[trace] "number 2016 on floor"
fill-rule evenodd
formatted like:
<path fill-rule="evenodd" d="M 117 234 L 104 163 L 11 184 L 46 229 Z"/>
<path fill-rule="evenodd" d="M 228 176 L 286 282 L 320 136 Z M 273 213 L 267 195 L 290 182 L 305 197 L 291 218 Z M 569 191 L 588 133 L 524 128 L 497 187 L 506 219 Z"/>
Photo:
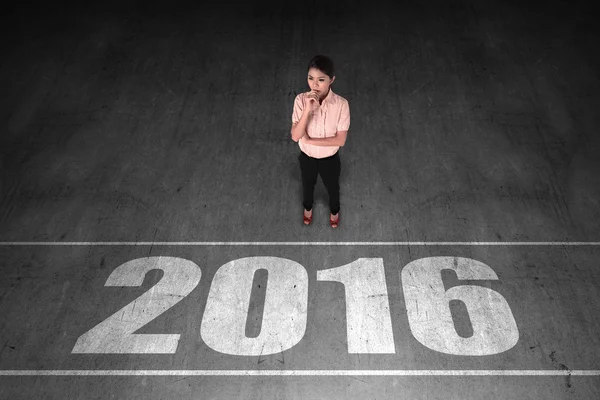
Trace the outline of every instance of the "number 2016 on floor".
<path fill-rule="evenodd" d="M 221 266 L 213 276 L 200 328 L 201 340 L 214 351 L 235 356 L 256 356 L 280 353 L 298 344 L 305 334 L 307 323 L 308 289 L 308 273 L 301 264 L 287 258 L 255 256 L 233 260 Z M 399 273 L 410 330 L 416 340 L 433 351 L 455 355 L 481 356 L 497 354 L 511 349 L 518 342 L 519 332 L 511 309 L 505 298 L 495 290 L 477 285 L 457 285 L 445 291 L 441 272 L 445 269 L 453 270 L 459 280 L 498 280 L 496 273 L 484 262 L 462 257 L 441 256 L 417 259 L 404 266 Z M 134 333 L 187 296 L 199 283 L 202 275 L 201 268 L 192 261 L 177 257 L 158 256 L 133 259 L 118 266 L 108 277 L 105 286 L 140 286 L 149 271 L 159 269 L 164 273 L 160 281 L 136 299 L 80 336 L 71 353 L 121 354 L 132 353 L 172 354 L 176 352 L 180 334 L 138 334 Z M 343 283 L 345 293 L 348 354 L 395 354 L 395 348 L 383 258 L 360 258 L 346 265 L 317 271 L 317 281 Z M 247 337 L 245 332 L 254 276 L 257 270 L 267 270 L 267 284 L 261 328 L 257 337 Z M 449 303 L 456 300 L 464 302 L 474 332 L 469 338 L 457 334 Z"/>

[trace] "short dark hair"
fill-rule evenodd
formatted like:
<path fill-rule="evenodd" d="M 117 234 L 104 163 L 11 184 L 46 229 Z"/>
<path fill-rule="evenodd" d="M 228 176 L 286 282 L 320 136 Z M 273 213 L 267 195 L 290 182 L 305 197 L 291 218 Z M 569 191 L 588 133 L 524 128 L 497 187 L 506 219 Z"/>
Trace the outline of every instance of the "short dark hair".
<path fill-rule="evenodd" d="M 323 72 L 328 75 L 331 79 L 334 75 L 334 68 L 333 61 L 328 57 L 324 55 L 316 55 L 309 61 L 308 66 L 308 70 L 315 68 Z"/>

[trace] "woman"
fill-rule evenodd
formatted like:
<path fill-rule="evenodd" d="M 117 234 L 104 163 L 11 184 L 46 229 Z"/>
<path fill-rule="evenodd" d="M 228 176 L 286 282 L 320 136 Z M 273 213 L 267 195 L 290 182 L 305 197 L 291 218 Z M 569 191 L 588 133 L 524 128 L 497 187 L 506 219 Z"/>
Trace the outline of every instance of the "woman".
<path fill-rule="evenodd" d="M 303 186 L 304 223 L 308 225 L 312 220 L 312 211 L 314 187 L 317 180 L 319 174 L 329 195 L 330 217 L 330 225 L 334 228 L 338 227 L 340 206 L 339 185 L 341 166 L 339 154 L 339 148 L 344 146 L 350 123 L 350 115 L 348 101 L 332 91 L 331 86 L 335 79 L 332 59 L 322 55 L 318 55 L 312 58 L 308 65 L 308 85 L 311 90 L 297 95 L 294 102 L 291 135 L 293 140 L 299 143 L 300 151 L 299 157 Z"/>

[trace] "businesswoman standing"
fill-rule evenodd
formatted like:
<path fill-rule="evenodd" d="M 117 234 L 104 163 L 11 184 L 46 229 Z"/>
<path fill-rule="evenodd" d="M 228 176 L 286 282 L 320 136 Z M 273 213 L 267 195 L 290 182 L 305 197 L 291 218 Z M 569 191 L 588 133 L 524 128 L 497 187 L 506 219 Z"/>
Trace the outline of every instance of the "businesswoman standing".
<path fill-rule="evenodd" d="M 301 93 L 296 96 L 293 110 L 291 135 L 293 140 L 299 144 L 300 152 L 299 157 L 303 188 L 304 223 L 308 225 L 312 220 L 312 211 L 314 187 L 317 181 L 317 175 L 320 175 L 329 195 L 330 219 L 331 228 L 336 228 L 339 223 L 340 200 L 339 181 L 341 170 L 341 164 L 339 154 L 339 148 L 344 146 L 350 124 L 350 118 L 349 105 L 347 100 L 333 92 L 331 86 L 335 79 L 333 61 L 324 55 L 317 55 L 309 61 L 307 82 L 311 91 Z"/>

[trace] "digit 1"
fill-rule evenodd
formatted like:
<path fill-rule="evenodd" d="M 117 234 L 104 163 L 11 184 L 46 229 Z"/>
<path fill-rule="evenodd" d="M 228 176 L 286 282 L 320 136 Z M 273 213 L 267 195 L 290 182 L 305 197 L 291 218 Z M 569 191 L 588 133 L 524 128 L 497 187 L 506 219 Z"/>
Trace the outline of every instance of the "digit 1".
<path fill-rule="evenodd" d="M 353 353 L 394 354 L 395 352 L 388 295 L 383 263 L 382 258 L 361 258 L 351 263 L 332 269 L 317 271 L 317 281 L 333 281 L 343 283 L 345 288 L 347 329 L 348 352 Z"/>

